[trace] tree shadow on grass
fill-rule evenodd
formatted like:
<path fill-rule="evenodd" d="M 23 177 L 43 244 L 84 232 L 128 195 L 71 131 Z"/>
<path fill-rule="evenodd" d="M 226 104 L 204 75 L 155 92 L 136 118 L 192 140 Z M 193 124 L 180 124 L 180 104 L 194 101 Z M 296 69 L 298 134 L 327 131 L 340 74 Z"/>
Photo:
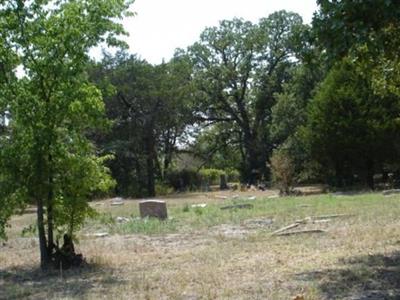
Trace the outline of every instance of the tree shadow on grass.
<path fill-rule="evenodd" d="M 383 299 L 391 300 L 400 299 L 400 252 L 394 252 L 387 255 L 378 254 L 353 257 L 340 260 L 340 264 L 337 269 L 331 269 L 306 273 L 298 274 L 295 276 L 301 280 L 314 282 L 322 293 L 326 299 L 376 300 Z"/>
<path fill-rule="evenodd" d="M 51 271 L 43 272 L 39 269 L 18 268 L 0 269 L 0 299 L 41 299 L 64 298 L 85 298 L 87 294 L 93 293 L 104 296 L 107 290 L 123 284 L 125 281 L 117 276 L 117 272 L 109 267 L 96 264 L 85 264 L 84 266 L 63 271 L 63 272 L 53 270 Z"/>

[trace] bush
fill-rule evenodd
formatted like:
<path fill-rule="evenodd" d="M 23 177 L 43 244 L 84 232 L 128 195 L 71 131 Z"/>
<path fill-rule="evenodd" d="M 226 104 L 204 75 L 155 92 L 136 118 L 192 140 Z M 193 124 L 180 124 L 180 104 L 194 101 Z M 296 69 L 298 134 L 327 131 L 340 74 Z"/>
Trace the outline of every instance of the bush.
<path fill-rule="evenodd" d="M 274 183 L 279 187 L 280 193 L 286 195 L 290 194 L 293 186 L 295 171 L 293 159 L 292 159 L 287 150 L 283 149 L 277 149 L 273 151 L 271 159 L 271 167 Z"/>
<path fill-rule="evenodd" d="M 208 183 L 209 184 L 219 184 L 220 176 L 222 175 L 226 175 L 226 174 L 223 170 L 215 169 L 209 168 L 211 169 L 202 169 L 199 171 L 201 178 L 203 181 Z"/>
<path fill-rule="evenodd" d="M 236 182 L 240 181 L 240 172 L 238 170 L 231 168 L 227 169 L 226 168 L 225 172 L 228 178 L 227 179 L 228 182 Z"/>
<path fill-rule="evenodd" d="M 168 195 L 172 193 L 173 193 L 174 188 L 166 184 L 162 183 L 157 183 L 155 186 L 156 195 L 158 196 L 161 195 Z"/>

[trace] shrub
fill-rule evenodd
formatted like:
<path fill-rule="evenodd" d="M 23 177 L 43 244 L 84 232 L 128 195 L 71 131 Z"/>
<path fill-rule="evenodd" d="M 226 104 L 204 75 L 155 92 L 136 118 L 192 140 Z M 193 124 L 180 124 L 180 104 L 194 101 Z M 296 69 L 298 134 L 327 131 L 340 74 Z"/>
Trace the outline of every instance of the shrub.
<path fill-rule="evenodd" d="M 226 168 L 225 172 L 228 178 L 228 182 L 238 182 L 240 179 L 240 174 L 238 170 L 231 168 L 227 169 Z"/>
<path fill-rule="evenodd" d="M 208 183 L 209 184 L 218 184 L 220 179 L 221 174 L 222 175 L 226 175 L 226 174 L 223 170 L 215 169 L 209 168 L 211 169 L 201 169 L 199 172 L 202 180 Z"/>
<path fill-rule="evenodd" d="M 155 186 L 156 195 L 168 195 L 172 193 L 174 189 L 174 188 L 166 184 L 162 183 L 157 183 Z"/>
<path fill-rule="evenodd" d="M 295 171 L 293 160 L 286 149 L 277 149 L 273 151 L 271 159 L 271 167 L 274 183 L 279 187 L 280 193 L 286 195 L 290 194 L 293 186 Z"/>

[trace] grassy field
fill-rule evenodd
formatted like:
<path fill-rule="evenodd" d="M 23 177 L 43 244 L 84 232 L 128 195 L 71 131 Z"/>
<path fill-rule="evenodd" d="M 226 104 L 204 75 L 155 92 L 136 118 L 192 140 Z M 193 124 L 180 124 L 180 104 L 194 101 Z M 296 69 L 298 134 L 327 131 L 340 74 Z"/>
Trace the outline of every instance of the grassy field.
<path fill-rule="evenodd" d="M 303 197 L 275 198 L 274 191 L 267 192 L 187 194 L 167 197 L 169 219 L 163 222 L 138 218 L 138 203 L 134 200 L 126 200 L 124 206 L 110 206 L 110 200 L 98 201 L 92 204 L 100 214 L 96 219 L 90 220 L 79 234 L 80 238 L 77 250 L 85 255 L 88 264 L 78 270 L 54 271 L 48 274 L 41 273 L 38 269 L 38 241 L 31 233 L 21 237 L 20 231 L 34 222 L 34 213 L 14 217 L 9 231 L 10 241 L 0 246 L 0 299 L 98 299 L 293 299 L 298 295 L 298 299 L 400 299 L 400 195 L 385 197 L 377 193 L 350 195 L 334 195 L 328 194 Z M 297 220 L 305 221 L 292 230 L 324 230 L 320 233 L 308 233 L 289 236 L 275 236 L 270 233 Z M 222 206 L 247 202 L 254 206 L 250 209 L 220 210 Z M 108 237 L 96 238 L 93 234 L 107 231 Z M 206 208 L 193 208 L 194 203 L 207 203 Z M 117 217 L 126 217 L 122 222 L 117 222 Z M 335 219 L 325 216 L 339 214 Z"/>

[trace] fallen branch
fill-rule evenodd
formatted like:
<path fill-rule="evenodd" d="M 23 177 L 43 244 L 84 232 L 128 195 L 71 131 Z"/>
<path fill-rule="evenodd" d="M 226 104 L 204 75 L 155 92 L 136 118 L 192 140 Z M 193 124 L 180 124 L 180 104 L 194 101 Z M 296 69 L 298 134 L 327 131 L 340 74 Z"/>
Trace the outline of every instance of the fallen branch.
<path fill-rule="evenodd" d="M 313 229 L 315 230 L 301 230 L 288 232 L 284 232 L 276 234 L 274 235 L 279 236 L 287 236 L 300 234 L 304 234 L 321 233 L 325 233 L 328 231 L 317 229 Z"/>
<path fill-rule="evenodd" d="M 353 216 L 355 215 L 345 214 L 331 214 L 333 215 L 310 216 L 303 219 L 297 220 L 292 224 L 289 225 L 281 228 L 273 232 L 271 235 L 277 235 L 275 236 L 284 235 L 289 235 L 292 233 L 290 232 L 284 234 L 282 233 L 286 231 L 297 227 L 302 224 L 313 223 L 325 223 L 330 221 L 330 219 L 338 218 L 343 217 L 348 217 Z M 306 233 L 313 232 L 313 230 L 306 230 L 302 231 L 296 231 L 293 233 Z M 323 230 L 315 230 L 315 232 L 320 232 Z"/>
<path fill-rule="evenodd" d="M 347 214 L 331 214 L 333 215 L 328 215 L 314 216 L 310 218 L 317 220 L 326 219 L 340 218 L 345 217 L 350 217 L 355 215 Z"/>
<path fill-rule="evenodd" d="M 245 209 L 250 209 L 254 207 L 252 204 L 236 204 L 238 205 L 233 205 L 225 206 L 220 208 L 221 210 L 234 209 L 242 209 L 247 208 Z"/>
<path fill-rule="evenodd" d="M 301 222 L 298 222 L 291 224 L 287 226 L 281 228 L 273 232 L 272 235 L 279 235 L 281 233 L 290 229 L 298 227 L 298 226 L 303 223 Z"/>

